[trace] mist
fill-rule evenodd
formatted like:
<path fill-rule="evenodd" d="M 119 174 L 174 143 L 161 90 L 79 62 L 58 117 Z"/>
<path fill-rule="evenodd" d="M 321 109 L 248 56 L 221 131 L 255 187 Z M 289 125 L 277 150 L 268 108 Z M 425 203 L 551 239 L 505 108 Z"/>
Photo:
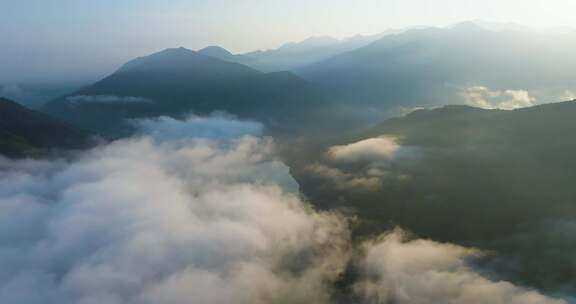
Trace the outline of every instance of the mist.
<path fill-rule="evenodd" d="M 576 304 L 576 140 L 576 18 L 576 2 L 569 0 L 496 0 L 474 1 L 450 0 L 276 1 L 248 0 L 91 1 L 0 0 L 0 304 L 271 304 L 470 304 Z"/>
<path fill-rule="evenodd" d="M 350 218 L 333 211 L 317 211 L 302 198 L 288 168 L 276 157 L 273 139 L 261 136 L 262 127 L 255 123 L 215 115 L 211 117 L 193 117 L 180 121 L 169 118 L 136 121 L 141 131 L 140 135 L 102 145 L 67 159 L 0 161 L 0 269 L 0 296 L 4 303 L 198 303 L 265 303 L 276 302 L 299 303 L 336 303 L 345 298 L 356 303 L 428 303 L 423 301 L 482 303 L 565 303 L 565 301 L 545 296 L 537 291 L 484 277 L 465 262 L 467 257 L 484 254 L 475 249 L 411 238 L 399 229 L 375 239 L 359 243 L 351 241 Z M 442 278 L 436 286 L 423 286 L 426 276 Z M 358 273 L 358 279 L 351 281 L 342 279 L 351 268 Z M 338 285 L 346 284 L 350 292 L 345 294 Z"/>

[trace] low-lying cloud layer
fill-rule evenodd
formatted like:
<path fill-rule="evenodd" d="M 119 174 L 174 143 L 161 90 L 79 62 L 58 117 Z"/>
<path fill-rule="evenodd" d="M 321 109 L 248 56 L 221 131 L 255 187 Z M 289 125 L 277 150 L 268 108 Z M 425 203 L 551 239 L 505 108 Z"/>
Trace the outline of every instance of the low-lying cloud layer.
<path fill-rule="evenodd" d="M 203 117 L 191 116 L 184 120 L 179 120 L 168 117 L 161 117 L 153 119 L 143 120 L 136 120 L 135 124 L 144 134 L 159 139 L 170 141 L 185 138 L 205 138 L 217 140 L 240 138 L 244 135 L 261 135 L 263 131 L 263 126 L 259 123 L 247 121 L 240 121 L 220 115 L 215 115 L 210 117 Z"/>
<path fill-rule="evenodd" d="M 281 187 L 292 181 L 285 165 L 270 158 L 271 142 L 247 135 L 223 144 L 207 139 L 176 139 L 181 133 L 170 134 L 167 130 L 174 122 L 162 119 L 157 127 L 172 141 L 159 142 L 148 137 L 120 141 L 92 151 L 71 163 L 61 162 L 25 161 L 17 163 L 3 171 L 0 192 L 2 202 L 1 223 L 0 296 L 3 303 L 190 303 L 271 303 L 289 296 L 297 302 L 326 302 L 327 296 L 324 285 L 334 279 L 345 260 L 346 223 L 332 214 L 313 212 L 293 194 L 285 192 Z"/>
<path fill-rule="evenodd" d="M 74 103 L 151 103 L 152 101 L 148 99 L 140 97 L 128 96 L 101 95 L 77 95 L 75 96 L 71 96 L 66 98 L 69 102 Z"/>
<path fill-rule="evenodd" d="M 473 250 L 426 241 L 405 242 L 396 232 L 381 239 L 368 242 L 357 252 L 350 241 L 347 219 L 334 213 L 315 211 L 300 198 L 286 166 L 274 158 L 272 140 L 255 136 L 260 129 L 257 125 L 221 118 L 192 118 L 184 122 L 166 118 L 139 122 L 146 134 L 139 137 L 118 141 L 89 151 L 73 160 L 0 161 L 0 299 L 7 304 L 58 303 L 109 303 L 333 303 L 335 284 L 352 259 L 361 265 L 359 278 L 352 291 L 361 303 L 538 303 L 564 303 L 505 282 L 491 282 L 467 267 L 465 259 Z"/>
<path fill-rule="evenodd" d="M 576 100 L 576 95 L 573 91 L 569 90 L 567 90 L 560 96 L 560 100 L 563 101 L 569 101 Z"/>
<path fill-rule="evenodd" d="M 508 282 L 501 281 L 497 282 L 488 280 L 480 275 L 467 265 L 466 259 L 473 258 L 482 253 L 475 250 L 453 245 L 439 243 L 428 240 L 408 240 L 402 231 L 395 231 L 374 242 L 366 243 L 365 257 L 362 265 L 368 279 L 356 284 L 355 289 L 370 303 L 392 303 L 405 304 L 414 303 L 423 304 L 432 303 L 503 304 L 524 304 L 541 303 L 560 304 L 566 301 L 548 298 L 537 292 L 518 287 Z"/>

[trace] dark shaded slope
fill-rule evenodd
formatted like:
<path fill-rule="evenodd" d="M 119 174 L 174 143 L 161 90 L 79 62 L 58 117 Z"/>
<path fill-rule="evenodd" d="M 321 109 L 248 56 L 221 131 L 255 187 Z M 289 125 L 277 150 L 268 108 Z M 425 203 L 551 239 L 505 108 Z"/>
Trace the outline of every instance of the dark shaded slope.
<path fill-rule="evenodd" d="M 397 225 L 408 228 L 420 236 L 493 250 L 497 258 L 485 260 L 489 266 L 494 266 L 496 274 L 555 291 L 571 290 L 576 284 L 576 264 L 573 259 L 576 249 L 573 244 L 576 233 L 576 141 L 576 102 L 572 101 L 510 111 L 486 110 L 462 106 L 448 106 L 441 109 L 416 111 L 402 118 L 391 119 L 360 135 L 336 141 L 317 148 L 307 156 L 301 156 L 291 165 L 303 191 L 312 201 L 324 208 L 351 208 L 361 219 L 359 234 L 372 234 Z M 396 137 L 401 147 L 393 159 L 376 159 L 347 162 L 328 159 L 324 153 L 330 146 L 350 144 L 381 136 Z M 378 184 L 366 189 L 361 182 L 373 181 L 374 177 Z M 333 171 L 310 170 L 319 164 Z"/>
<path fill-rule="evenodd" d="M 45 114 L 30 110 L 10 100 L 6 99 L 0 97 L 0 154 L 11 157 L 37 156 L 54 150 L 75 149 L 87 147 L 89 143 L 89 135 L 88 133 L 52 118 Z"/>

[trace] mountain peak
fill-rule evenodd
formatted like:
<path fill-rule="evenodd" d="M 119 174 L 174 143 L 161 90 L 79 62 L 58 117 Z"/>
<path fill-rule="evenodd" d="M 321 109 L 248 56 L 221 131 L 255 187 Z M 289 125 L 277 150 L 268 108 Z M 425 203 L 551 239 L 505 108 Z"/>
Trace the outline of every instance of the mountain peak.
<path fill-rule="evenodd" d="M 137 68 L 153 66 L 160 66 L 177 68 L 182 66 L 183 63 L 187 63 L 191 61 L 203 61 L 210 59 L 192 50 L 182 47 L 177 48 L 168 48 L 152 54 L 134 59 L 128 62 L 121 67 L 117 72 L 123 72 Z"/>
<path fill-rule="evenodd" d="M 233 54 L 224 48 L 219 46 L 208 46 L 198 51 L 198 53 L 206 55 L 216 56 L 214 55 L 223 56 L 233 56 Z"/>
<path fill-rule="evenodd" d="M 278 50 L 297 50 L 305 48 L 310 48 L 323 47 L 337 44 L 341 41 L 333 37 L 327 36 L 313 36 L 299 42 L 295 42 L 287 43 L 281 46 Z"/>
<path fill-rule="evenodd" d="M 223 48 L 219 46 L 209 46 L 207 47 L 202 49 L 198 51 L 198 53 L 203 55 L 222 60 L 227 61 L 235 62 L 242 58 L 238 56 L 233 54 L 224 48 Z"/>
<path fill-rule="evenodd" d="M 153 54 L 149 56 L 160 55 L 188 55 L 197 53 L 192 50 L 183 47 L 179 47 L 177 48 L 168 48 L 161 51 Z"/>
<path fill-rule="evenodd" d="M 339 43 L 337 42 L 341 41 L 336 38 L 329 36 L 312 36 L 302 41 L 302 43 L 311 44 L 328 44 Z"/>
<path fill-rule="evenodd" d="M 450 26 L 448 28 L 453 30 L 462 31 L 483 31 L 488 30 L 488 29 L 477 22 L 473 21 L 465 21 L 463 22 L 457 23 Z"/>

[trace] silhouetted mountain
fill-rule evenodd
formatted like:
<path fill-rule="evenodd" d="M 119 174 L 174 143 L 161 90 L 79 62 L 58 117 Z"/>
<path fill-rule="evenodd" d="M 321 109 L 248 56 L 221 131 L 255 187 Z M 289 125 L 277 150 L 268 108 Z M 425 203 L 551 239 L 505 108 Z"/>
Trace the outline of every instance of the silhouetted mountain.
<path fill-rule="evenodd" d="M 387 35 L 372 44 L 297 70 L 297 74 L 309 80 L 329 85 L 358 100 L 381 104 L 405 105 L 435 105 L 461 102 L 460 90 L 471 85 L 481 85 L 500 90 L 515 89 L 542 91 L 551 90 L 562 91 L 576 87 L 576 63 L 572 50 L 576 48 L 576 32 L 560 33 L 546 33 L 512 30 L 505 26 L 503 30 L 490 30 L 471 21 L 446 28 L 428 28 L 411 30 L 393 35 Z"/>
<path fill-rule="evenodd" d="M 198 53 L 202 54 L 203 55 L 208 56 L 222 60 L 232 62 L 242 63 L 251 60 L 245 56 L 241 55 L 235 55 L 223 48 L 218 46 L 209 46 L 198 51 Z"/>
<path fill-rule="evenodd" d="M 485 261 L 496 268 L 496 274 L 520 280 L 527 284 L 553 289 L 562 286 L 573 288 L 576 284 L 576 264 L 573 259 L 576 249 L 570 243 L 576 230 L 576 187 L 576 141 L 572 140 L 576 131 L 576 100 L 509 111 L 499 110 L 487 110 L 465 106 L 449 106 L 432 110 L 418 110 L 404 117 L 391 119 L 359 135 L 339 139 L 308 150 L 307 154 L 292 155 L 292 172 L 308 198 L 323 208 L 342 208 L 355 210 L 361 221 L 361 233 L 374 234 L 399 224 L 420 236 L 492 250 L 497 258 Z M 373 151 L 387 151 L 387 141 L 363 141 L 384 136 L 395 139 L 398 146 L 391 157 L 381 157 Z M 347 146 L 347 161 L 327 157 L 326 151 L 333 146 Z"/>
<path fill-rule="evenodd" d="M 11 157 L 38 156 L 55 150 L 72 149 L 76 149 L 87 147 L 89 143 L 89 134 L 72 126 L 59 121 L 45 114 L 28 109 L 10 100 L 0 97 L 0 154 Z"/>
<path fill-rule="evenodd" d="M 269 72 L 277 71 L 292 70 L 314 63 L 324 60 L 333 56 L 365 46 L 385 35 L 395 31 L 390 31 L 377 35 L 363 36 L 359 35 L 341 40 L 331 37 L 312 37 L 300 42 L 286 43 L 277 49 L 262 51 L 257 51 L 244 54 L 242 62 L 258 70 Z"/>
<path fill-rule="evenodd" d="M 341 41 L 333 37 L 327 36 L 314 36 L 316 37 L 311 37 L 304 40 L 300 42 L 291 42 L 284 44 L 277 49 L 279 51 L 305 52 L 311 50 L 309 49 L 327 47 L 337 45 Z"/>
<path fill-rule="evenodd" d="M 266 74 L 240 64 L 224 61 L 182 48 L 166 50 L 128 62 L 116 72 L 93 85 L 48 103 L 44 109 L 50 113 L 81 126 L 112 136 L 118 136 L 121 128 L 128 131 L 129 125 L 124 124 L 124 119 L 164 115 L 181 116 L 191 112 L 205 114 L 217 111 L 224 111 L 241 117 L 257 119 L 271 125 L 277 125 L 281 121 L 299 114 L 305 115 L 315 107 L 327 100 L 325 92 L 292 74 L 285 72 Z"/>

